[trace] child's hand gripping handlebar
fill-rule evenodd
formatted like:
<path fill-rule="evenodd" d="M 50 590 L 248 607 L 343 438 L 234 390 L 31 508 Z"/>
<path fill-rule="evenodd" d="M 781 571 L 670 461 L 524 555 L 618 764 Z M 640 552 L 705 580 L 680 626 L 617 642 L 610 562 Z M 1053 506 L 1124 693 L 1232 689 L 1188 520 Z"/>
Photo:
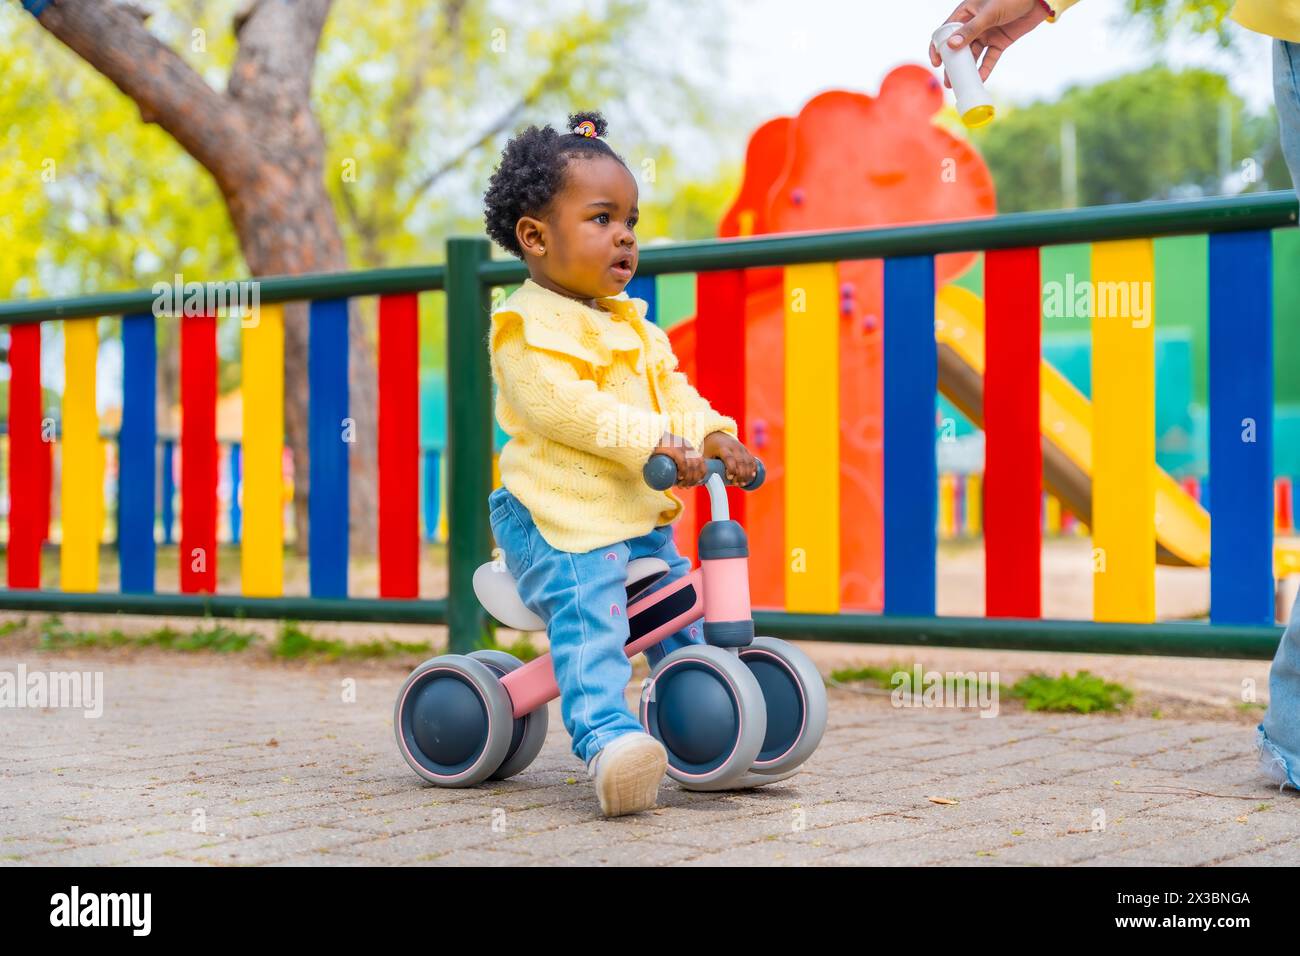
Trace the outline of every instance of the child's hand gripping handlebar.
<path fill-rule="evenodd" d="M 643 476 L 648 485 L 657 490 L 664 491 L 676 484 L 678 477 L 676 462 L 667 454 L 656 454 L 651 456 L 643 468 Z M 726 463 L 718 458 L 706 459 L 706 468 L 710 476 L 716 475 L 726 483 Z M 753 491 L 759 488 L 765 480 L 765 469 L 761 459 L 754 458 L 757 465 L 757 474 L 749 485 L 739 487 L 746 491 Z"/>

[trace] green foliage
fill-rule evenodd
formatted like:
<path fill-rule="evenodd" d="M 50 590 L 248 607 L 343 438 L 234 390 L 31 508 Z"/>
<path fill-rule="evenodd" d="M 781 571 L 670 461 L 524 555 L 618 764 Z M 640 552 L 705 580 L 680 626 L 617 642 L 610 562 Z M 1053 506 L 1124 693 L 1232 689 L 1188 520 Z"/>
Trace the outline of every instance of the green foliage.
<path fill-rule="evenodd" d="M 874 684 L 882 688 L 889 689 L 893 688 L 892 679 L 894 673 L 906 669 L 900 666 L 880 667 L 869 666 L 853 668 L 842 668 L 831 671 L 830 680 L 839 683 L 851 683 L 860 682 Z"/>
<path fill-rule="evenodd" d="M 539 656 L 541 652 L 536 649 L 529 638 L 521 633 L 510 645 L 502 645 L 496 641 L 495 637 L 489 642 L 484 645 L 484 649 L 501 651 L 512 655 L 525 664 Z"/>
<path fill-rule="evenodd" d="M 835 669 L 830 675 L 831 682 L 848 683 L 861 682 L 875 685 L 881 688 L 891 690 L 897 689 L 906 694 L 922 694 L 925 690 L 925 676 L 929 671 L 921 666 L 922 686 L 913 688 L 912 684 L 918 665 L 895 664 L 885 667 L 871 666 Z M 955 690 L 964 689 L 968 699 L 975 699 L 980 686 L 978 680 L 973 680 L 961 672 L 942 673 L 942 686 Z M 997 681 L 992 681 L 990 686 L 997 686 Z"/>
<path fill-rule="evenodd" d="M 1227 18 L 1236 0 L 1125 0 L 1126 12 L 1144 19 L 1150 24 L 1157 39 L 1162 41 L 1167 39 L 1176 32 L 1187 31 L 1196 34 L 1213 34 L 1220 45 L 1228 48 L 1231 44 L 1231 33 L 1227 25 Z"/>
<path fill-rule="evenodd" d="M 41 624 L 39 645 L 42 650 L 60 650 L 78 648 L 156 647 L 160 649 L 190 652 L 205 651 L 228 653 L 244 651 L 261 639 L 255 634 L 235 631 L 221 624 L 188 632 L 180 632 L 167 627 L 146 634 L 128 635 L 116 629 L 104 632 L 84 632 L 68 630 L 58 616 L 52 616 Z"/>
<path fill-rule="evenodd" d="M 60 650 L 90 647 L 116 647 L 130 643 L 130 639 L 120 631 L 114 630 L 107 632 L 76 632 L 68 630 L 58 616 L 51 616 L 41 623 L 40 630 L 39 647 L 43 650 Z"/>
<path fill-rule="evenodd" d="M 481 232 L 481 194 L 506 138 L 529 123 L 561 123 L 572 109 L 599 107 L 612 119 L 612 143 L 636 172 L 645 159 L 655 160 L 658 175 L 651 187 L 666 224 L 691 229 L 693 238 L 710 235 L 736 181 L 734 169 L 712 184 L 709 167 L 680 168 L 671 157 L 683 139 L 706 143 L 725 129 L 741 134 L 754 120 L 723 108 L 716 97 L 726 21 L 685 0 L 662 0 L 651 6 L 632 0 L 541 6 L 516 0 L 393 0 L 387 3 L 336 2 L 323 30 L 311 94 L 326 141 L 325 175 L 352 263 L 358 267 L 440 262 L 447 234 Z M 0 299 L 147 287 L 182 270 L 191 278 L 234 278 L 247 273 L 221 196 L 210 176 L 158 127 L 142 122 L 134 102 L 32 20 L 16 3 L 0 6 L 0 233 L 8 240 L 0 265 Z M 154 0 L 148 27 L 216 88 L 223 87 L 237 52 L 230 26 L 240 0 Z M 238 360 L 238 340 L 222 340 L 223 358 Z M 659 223 L 643 208 L 647 238 Z M 686 205 L 673 207 L 680 190 L 694 190 Z M 696 64 L 689 77 L 677 64 Z"/>
<path fill-rule="evenodd" d="M 164 628 L 145 636 L 141 643 L 147 646 L 153 646 L 166 650 L 193 651 L 211 651 L 219 653 L 227 653 L 244 651 L 262 639 L 253 633 L 235 631 L 221 624 L 217 624 L 210 627 L 186 633 L 178 632 L 169 628 Z"/>
<path fill-rule="evenodd" d="M 263 644 L 262 638 L 254 633 L 237 631 L 220 623 L 186 632 L 166 627 L 143 634 L 126 634 L 116 629 L 104 632 L 74 631 L 67 628 L 58 616 L 51 616 L 41 623 L 39 645 L 42 650 L 53 651 L 72 649 L 134 647 L 186 652 L 238 653 Z M 269 648 L 272 655 L 284 659 L 323 658 L 331 660 L 384 658 L 398 656 L 427 656 L 434 651 L 428 642 L 402 642 L 389 639 L 360 642 L 316 638 L 293 622 L 285 622 Z M 524 642 L 519 642 L 507 650 L 524 660 Z"/>
<path fill-rule="evenodd" d="M 26 297 L 142 286 L 182 269 L 222 275 L 241 274 L 244 269 L 223 200 L 212 178 L 157 126 L 142 123 L 134 102 L 39 26 L 14 3 L 0 7 L 0 117 L 0 235 L 6 236 L 5 255 L 0 258 L 0 298 Z"/>
<path fill-rule="evenodd" d="M 1027 710 L 1070 711 L 1089 713 L 1100 710 L 1110 711 L 1118 709 L 1132 700 L 1132 692 L 1120 684 L 1106 681 L 1086 670 L 1081 670 L 1072 676 L 1062 673 L 1057 679 L 1041 673 L 1034 673 L 1018 681 L 1011 689 L 1011 696 L 1022 699 Z"/>
<path fill-rule="evenodd" d="M 364 642 L 349 642 L 341 640 L 316 638 L 304 630 L 295 622 L 284 622 L 281 627 L 276 641 L 271 648 L 273 655 L 285 659 L 298 659 L 308 657 L 323 657 L 331 660 L 348 659 L 369 659 L 403 655 L 420 655 L 432 653 L 432 646 L 427 643 L 413 643 L 388 640 L 375 640 Z"/>
<path fill-rule="evenodd" d="M 1068 123 L 1075 125 L 1077 142 L 1078 200 L 1080 206 L 1170 198 L 1185 194 L 1219 194 L 1222 175 L 1239 170 L 1244 160 L 1253 159 L 1259 171 L 1252 189 L 1283 188 L 1290 183 L 1277 143 L 1275 118 L 1251 116 L 1222 75 L 1198 68 L 1175 72 L 1164 66 L 1156 66 L 1089 87 L 1071 87 L 1055 102 L 1042 102 L 1007 112 L 999 121 L 973 134 L 973 141 L 983 154 L 998 186 L 999 209 L 1003 212 L 1058 208 L 1065 202 L 1062 186 L 1062 129 Z M 1221 123 L 1231 123 L 1229 167 L 1221 168 Z"/>

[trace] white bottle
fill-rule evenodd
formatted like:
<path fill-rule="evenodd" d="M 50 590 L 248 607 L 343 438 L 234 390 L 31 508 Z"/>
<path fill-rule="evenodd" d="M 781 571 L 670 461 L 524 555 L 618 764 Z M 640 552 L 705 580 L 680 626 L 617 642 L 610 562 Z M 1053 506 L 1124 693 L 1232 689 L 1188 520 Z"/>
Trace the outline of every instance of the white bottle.
<path fill-rule="evenodd" d="M 956 106 L 964 124 L 970 128 L 982 127 L 993 119 L 995 111 L 990 97 L 979 75 L 978 68 L 968 43 L 955 51 L 948 44 L 948 38 L 964 24 L 954 22 L 945 24 L 933 34 L 932 40 L 941 57 L 956 98 Z"/>

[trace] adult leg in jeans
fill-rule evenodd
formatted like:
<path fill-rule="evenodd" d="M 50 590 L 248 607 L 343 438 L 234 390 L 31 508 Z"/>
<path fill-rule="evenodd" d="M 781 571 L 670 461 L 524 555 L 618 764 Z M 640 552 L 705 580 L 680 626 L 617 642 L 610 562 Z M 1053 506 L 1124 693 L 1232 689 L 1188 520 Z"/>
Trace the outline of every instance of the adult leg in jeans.
<path fill-rule="evenodd" d="M 1300 189 L 1300 44 L 1278 39 L 1274 41 L 1273 55 L 1275 101 L 1279 119 L 1281 146 L 1295 188 Z"/>
<path fill-rule="evenodd" d="M 1261 766 L 1275 782 L 1300 789 L 1300 599 L 1296 600 L 1271 667 L 1269 681 L 1269 707 L 1258 729 Z M 1283 150 L 1295 187 L 1300 188 L 1300 50 L 1300 44 L 1275 39 L 1273 48 L 1275 95 Z M 1276 263 L 1274 267 L 1294 268 L 1295 264 Z"/>
<path fill-rule="evenodd" d="M 1260 749 L 1261 767 L 1276 782 L 1300 789 L 1300 598 L 1293 605 L 1289 623 L 1282 637 L 1270 671 L 1269 682 L 1269 705 L 1258 731 L 1257 742 Z"/>

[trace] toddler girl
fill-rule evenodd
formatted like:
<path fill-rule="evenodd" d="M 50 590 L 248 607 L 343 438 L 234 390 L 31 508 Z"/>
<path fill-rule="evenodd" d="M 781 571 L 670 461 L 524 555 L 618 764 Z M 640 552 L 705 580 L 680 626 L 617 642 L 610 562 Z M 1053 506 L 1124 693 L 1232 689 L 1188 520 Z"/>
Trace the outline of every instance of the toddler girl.
<path fill-rule="evenodd" d="M 652 555 L 669 563 L 669 574 L 644 593 L 649 593 L 688 573 L 691 565 L 675 548 L 671 523 L 683 510 L 679 498 L 646 485 L 641 469 L 653 453 L 669 454 L 677 463 L 680 488 L 706 481 L 705 457 L 722 459 L 730 482 L 747 484 L 756 476 L 756 462 L 737 438 L 737 422 L 713 410 L 679 371 L 666 334 L 645 317 L 646 304 L 622 291 L 637 270 L 637 182 L 625 164 L 603 140 L 606 124 L 599 112 L 570 115 L 568 133 L 532 126 L 509 141 L 484 197 L 487 235 L 526 263 L 531 277 L 492 314 L 489 341 L 498 422 L 509 437 L 499 459 L 502 485 L 489 496 L 491 528 L 525 605 L 546 622 L 564 723 L 575 755 L 584 760 L 606 817 L 653 808 L 668 759 L 660 741 L 643 731 L 624 698 L 632 668 L 623 648 L 629 638 L 625 585 L 628 561 Z M 687 628 L 645 652 L 652 667 L 669 651 L 703 639 Z"/>

